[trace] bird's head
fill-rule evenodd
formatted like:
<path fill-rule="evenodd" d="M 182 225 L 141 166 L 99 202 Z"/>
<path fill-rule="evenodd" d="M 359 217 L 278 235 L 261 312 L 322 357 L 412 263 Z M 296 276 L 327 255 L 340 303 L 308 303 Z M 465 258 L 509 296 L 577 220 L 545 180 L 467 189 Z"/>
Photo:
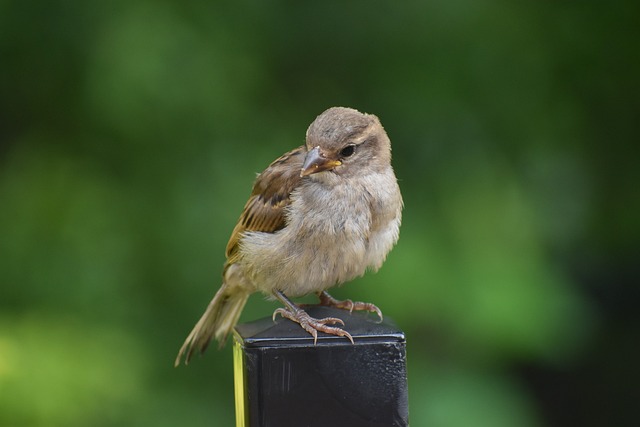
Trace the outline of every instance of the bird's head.
<path fill-rule="evenodd" d="M 300 174 L 301 178 L 322 172 L 329 171 L 342 176 L 349 176 L 361 174 L 366 171 L 381 171 L 390 166 L 390 141 L 379 120 L 375 115 L 364 114 L 354 109 L 341 107 L 334 107 L 327 110 L 317 117 L 307 130 L 306 139 L 307 154 Z"/>

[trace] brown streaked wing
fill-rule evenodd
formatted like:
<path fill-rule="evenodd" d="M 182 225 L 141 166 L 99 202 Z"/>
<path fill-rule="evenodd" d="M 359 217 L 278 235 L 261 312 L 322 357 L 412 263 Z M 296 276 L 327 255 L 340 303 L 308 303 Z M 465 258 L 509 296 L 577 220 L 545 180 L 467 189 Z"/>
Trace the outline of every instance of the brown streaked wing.
<path fill-rule="evenodd" d="M 300 146 L 277 159 L 257 177 L 253 187 L 252 192 L 232 233 L 226 249 L 227 265 L 235 262 L 239 240 L 243 232 L 248 231 L 274 232 L 285 227 L 285 214 L 284 209 L 290 202 L 290 194 L 297 186 L 301 180 L 300 173 L 306 153 L 306 146 Z"/>

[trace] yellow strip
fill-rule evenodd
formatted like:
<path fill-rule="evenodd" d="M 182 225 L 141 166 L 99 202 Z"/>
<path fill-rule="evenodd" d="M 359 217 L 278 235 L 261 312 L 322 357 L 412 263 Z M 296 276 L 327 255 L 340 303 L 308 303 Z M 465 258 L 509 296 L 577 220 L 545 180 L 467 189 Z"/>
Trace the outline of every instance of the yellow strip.
<path fill-rule="evenodd" d="M 244 361 L 242 347 L 238 340 L 234 337 L 233 357 L 234 361 L 234 377 L 236 420 L 236 427 L 245 427 L 245 398 L 244 365 Z"/>

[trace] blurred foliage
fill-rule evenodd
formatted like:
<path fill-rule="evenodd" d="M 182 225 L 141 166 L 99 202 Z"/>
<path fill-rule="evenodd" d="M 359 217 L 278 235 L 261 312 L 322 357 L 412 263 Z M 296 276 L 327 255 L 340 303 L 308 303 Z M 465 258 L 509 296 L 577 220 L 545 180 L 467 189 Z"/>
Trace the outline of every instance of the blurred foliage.
<path fill-rule="evenodd" d="M 307 125 L 324 109 L 338 104 L 378 114 L 393 141 L 395 166 L 406 204 L 400 243 L 378 275 L 368 275 L 334 292 L 338 296 L 374 301 L 408 333 L 411 425 L 437 427 L 462 426 L 625 425 L 633 408 L 628 392 L 637 381 L 638 334 L 637 286 L 639 222 L 637 121 L 640 79 L 638 5 L 633 2 L 403 2 L 219 2 L 142 0 L 134 2 L 0 2 L 0 424 L 9 426 L 232 425 L 234 419 L 230 345 L 184 368 L 172 368 L 175 353 L 218 285 L 226 240 L 250 190 L 254 174 L 283 152 L 302 143 Z M 269 315 L 276 306 L 255 295 L 241 318 L 247 320 Z"/>

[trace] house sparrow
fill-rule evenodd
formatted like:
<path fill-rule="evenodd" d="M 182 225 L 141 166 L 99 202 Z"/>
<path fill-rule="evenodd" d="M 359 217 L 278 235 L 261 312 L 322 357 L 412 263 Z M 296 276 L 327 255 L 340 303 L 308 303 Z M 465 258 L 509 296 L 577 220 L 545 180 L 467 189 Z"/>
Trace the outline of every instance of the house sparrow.
<path fill-rule="evenodd" d="M 317 117 L 307 130 L 305 144 L 281 156 L 256 178 L 251 195 L 227 244 L 222 285 L 182 346 L 175 361 L 176 367 L 185 354 L 187 365 L 194 350 L 204 351 L 213 337 L 223 344 L 234 327 L 249 296 L 258 291 L 281 302 L 284 306 L 274 312 L 299 324 L 317 340 L 317 331 L 353 339 L 349 333 L 333 324 L 345 324 L 338 318 L 314 319 L 288 298 L 317 293 L 321 304 L 352 310 L 363 310 L 377 313 L 381 319 L 383 314 L 375 305 L 368 303 L 336 300 L 327 293 L 327 289 L 363 275 L 367 269 L 377 271 L 398 239 L 403 201 L 391 163 L 390 141 L 378 118 L 349 108 L 335 107 L 327 110 Z"/>

